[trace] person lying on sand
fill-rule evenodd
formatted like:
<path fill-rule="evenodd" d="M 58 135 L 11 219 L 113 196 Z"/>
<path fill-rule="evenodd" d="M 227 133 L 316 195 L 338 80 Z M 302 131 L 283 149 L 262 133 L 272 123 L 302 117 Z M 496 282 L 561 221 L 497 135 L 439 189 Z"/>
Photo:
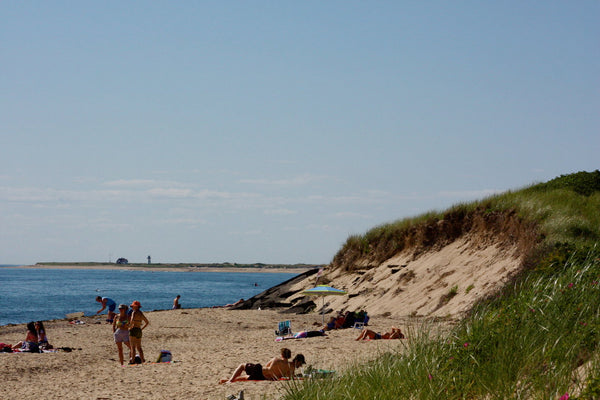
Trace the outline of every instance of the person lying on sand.
<path fill-rule="evenodd" d="M 401 339 L 405 337 L 402 333 L 400 329 L 392 326 L 390 332 L 380 333 L 368 329 L 364 329 L 355 341 L 364 340 L 390 339 Z"/>
<path fill-rule="evenodd" d="M 288 361 L 291 356 L 291 351 L 286 348 L 281 348 L 281 357 L 276 357 L 269 361 L 263 368 L 261 364 L 251 364 L 253 363 L 240 364 L 229 379 L 220 379 L 219 384 L 241 381 L 256 380 L 277 380 L 283 377 L 291 377 L 294 375 L 295 369 L 306 363 L 303 355 L 301 354 L 296 355 L 292 361 Z M 246 376 L 241 376 L 243 372 L 245 372 Z"/>
<path fill-rule="evenodd" d="M 234 303 L 227 304 L 222 306 L 212 306 L 212 308 L 227 308 L 236 306 L 244 302 L 245 301 L 242 297 L 241 299 L 237 301 Z"/>
<path fill-rule="evenodd" d="M 293 339 L 299 339 L 312 337 L 319 336 L 327 336 L 327 335 L 322 328 L 321 330 L 305 331 L 300 331 L 297 333 L 291 336 L 278 337 L 277 336 L 276 341 L 278 341 Z"/>

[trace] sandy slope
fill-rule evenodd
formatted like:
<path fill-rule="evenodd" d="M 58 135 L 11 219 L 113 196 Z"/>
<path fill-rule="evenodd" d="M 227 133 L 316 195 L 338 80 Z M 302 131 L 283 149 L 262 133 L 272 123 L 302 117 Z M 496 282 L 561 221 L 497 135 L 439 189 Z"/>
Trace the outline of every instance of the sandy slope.
<path fill-rule="evenodd" d="M 403 252 L 376 266 L 369 266 L 350 272 L 326 269 L 318 281 L 316 275 L 284 285 L 248 300 L 247 307 L 254 308 L 283 300 L 290 304 L 292 309 L 310 308 L 311 301 L 319 312 L 324 305 L 326 312 L 365 309 L 371 316 L 380 317 L 392 316 L 443 317 L 459 318 L 479 300 L 490 295 L 502 287 L 520 270 L 522 256 L 516 245 L 508 245 L 491 242 L 476 245 L 466 236 L 443 247 L 420 254 L 416 256 L 410 252 Z M 313 287 L 316 283 L 329 285 L 348 291 L 348 296 L 328 296 L 323 299 L 308 298 L 301 294 L 303 290 Z"/>

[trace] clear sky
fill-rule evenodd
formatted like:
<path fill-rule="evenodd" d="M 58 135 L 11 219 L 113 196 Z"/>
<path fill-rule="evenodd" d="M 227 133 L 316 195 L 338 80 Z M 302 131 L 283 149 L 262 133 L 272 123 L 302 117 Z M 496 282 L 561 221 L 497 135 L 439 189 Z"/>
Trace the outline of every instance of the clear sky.
<path fill-rule="evenodd" d="M 154 262 L 329 263 L 349 235 L 364 233 L 374 226 L 553 178 L 562 174 L 600 169 L 600 1 L 263 1 L 5 1 L 0 3 L 0 263 L 34 263 L 40 261 L 107 261 L 126 256 L 130 262 L 144 262 L 149 254 Z"/>

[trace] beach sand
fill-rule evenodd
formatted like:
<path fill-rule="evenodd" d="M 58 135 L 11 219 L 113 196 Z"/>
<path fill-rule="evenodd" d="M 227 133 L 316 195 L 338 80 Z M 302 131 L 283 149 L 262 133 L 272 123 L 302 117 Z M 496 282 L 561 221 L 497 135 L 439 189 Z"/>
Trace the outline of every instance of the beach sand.
<path fill-rule="evenodd" d="M 103 322 L 105 317 L 84 317 L 85 324 L 75 325 L 65 320 L 56 320 L 45 323 L 49 340 L 56 348 L 65 347 L 76 348 L 72 352 L 0 354 L 3 383 L 0 387 L 0 398 L 7 399 L 223 399 L 244 389 L 245 399 L 279 398 L 289 382 L 240 382 L 223 385 L 218 384 L 219 379 L 229 377 L 238 364 L 249 362 L 265 364 L 271 358 L 278 355 L 281 347 L 290 347 L 293 355 L 303 353 L 308 364 L 316 368 L 331 369 L 341 372 L 355 362 L 369 359 L 384 351 L 395 350 L 403 345 L 399 340 L 354 341 L 360 331 L 352 328 L 327 332 L 329 336 L 276 342 L 274 331 L 279 321 L 290 319 L 293 331 L 318 329 L 322 319 L 320 314 L 284 314 L 271 310 L 233 310 L 211 308 L 146 312 L 151 325 L 144 330 L 143 347 L 147 361 L 156 361 L 161 350 L 170 350 L 173 355 L 173 363 L 149 363 L 131 366 L 120 366 L 111 326 Z M 13 344 L 24 339 L 26 331 L 25 324 L 0 327 L 0 342 Z M 394 324 L 406 331 L 408 320 L 376 317 L 369 323 L 372 330 L 384 331 Z"/>
<path fill-rule="evenodd" d="M 308 299 L 300 292 L 317 284 L 315 275 L 291 281 L 250 300 L 252 310 L 196 309 L 157 311 L 147 314 L 151 324 L 144 332 L 143 345 L 147 360 L 155 361 L 162 349 L 171 350 L 175 362 L 120 367 L 111 326 L 101 322 L 103 318 L 84 318 L 86 325 L 72 325 L 64 320 L 47 322 L 47 333 L 54 347 L 74 347 L 82 350 L 44 354 L 0 354 L 3 382 L 0 388 L 0 399 L 40 398 L 50 399 L 223 399 L 244 389 L 246 399 L 279 398 L 290 382 L 242 382 L 224 385 L 217 384 L 220 378 L 228 378 L 239 364 L 248 362 L 264 364 L 279 353 L 281 347 L 289 347 L 293 354 L 302 353 L 314 368 L 335 370 L 341 373 L 355 363 L 368 360 L 383 352 L 400 350 L 411 338 L 411 331 L 418 330 L 415 324 L 429 323 L 433 333 L 448 328 L 477 302 L 496 292 L 520 270 L 522 253 L 516 243 L 499 241 L 495 235 L 480 236 L 473 235 L 463 237 L 447 245 L 416 255 L 407 250 L 378 265 L 347 271 L 326 269 L 319 281 L 348 291 L 348 296 L 328 296 L 324 304 L 320 299 Z M 296 314 L 264 309 L 266 305 L 284 301 L 293 304 L 302 301 L 314 301 L 319 311 L 323 306 L 327 310 L 367 310 L 370 316 L 369 328 L 377 332 L 388 331 L 393 324 L 407 333 L 406 340 L 378 340 L 366 342 L 355 342 L 360 330 L 353 328 L 328 332 L 328 336 L 276 342 L 274 332 L 279 321 L 290 319 L 293 331 L 320 329 L 322 319 L 320 314 Z M 25 338 L 25 325 L 0 327 L 0 342 L 15 343 Z"/>

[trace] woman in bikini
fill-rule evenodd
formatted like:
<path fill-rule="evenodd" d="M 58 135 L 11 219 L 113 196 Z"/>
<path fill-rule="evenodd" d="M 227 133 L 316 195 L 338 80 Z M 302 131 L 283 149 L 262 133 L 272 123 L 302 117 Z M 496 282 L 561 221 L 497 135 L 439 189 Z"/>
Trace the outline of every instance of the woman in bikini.
<path fill-rule="evenodd" d="M 141 306 L 140 302 L 136 300 L 130 305 L 133 310 L 130 316 L 129 323 L 129 335 L 132 352 L 134 355 L 137 351 L 142 363 L 145 362 L 143 351 L 141 345 L 142 336 L 142 332 L 149 324 L 149 322 L 141 310 Z"/>
<path fill-rule="evenodd" d="M 116 318 L 114 318 L 113 326 L 113 330 L 114 340 L 118 348 L 119 360 L 122 366 L 124 363 L 123 344 L 124 342 L 129 350 L 129 362 L 133 363 L 134 359 L 133 358 L 132 349 L 130 343 L 128 326 L 129 328 L 129 315 L 127 315 L 128 306 L 124 304 L 119 304 L 119 313 Z"/>
<path fill-rule="evenodd" d="M 399 328 L 392 326 L 391 330 L 390 332 L 380 333 L 367 329 L 364 329 L 356 340 L 356 341 L 363 340 L 391 339 L 400 339 L 404 338 L 404 336 Z"/>

